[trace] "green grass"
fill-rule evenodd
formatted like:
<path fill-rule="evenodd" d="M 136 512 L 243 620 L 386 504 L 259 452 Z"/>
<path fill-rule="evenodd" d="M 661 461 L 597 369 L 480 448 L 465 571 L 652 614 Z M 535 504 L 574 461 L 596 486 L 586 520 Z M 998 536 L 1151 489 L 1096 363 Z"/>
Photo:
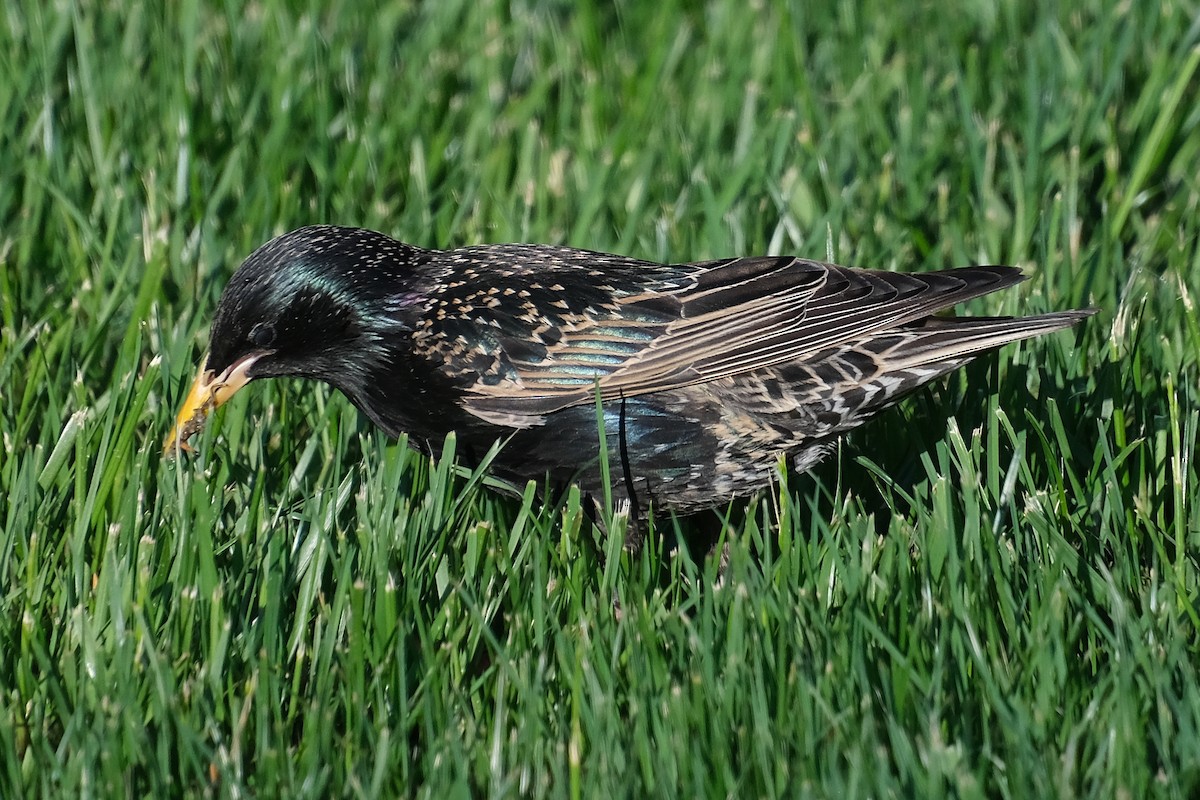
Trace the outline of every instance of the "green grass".
<path fill-rule="evenodd" d="M 437 2 L 362 10 L 358 3 L 183 3 L 8 3 L 0 23 L 0 796 L 730 796 L 1193 797 L 1200 789 L 1200 482 L 1195 465 L 1200 409 L 1200 6 L 1183 3 L 865 3 L 786 11 L 770 3 Z M 795 476 L 729 516 L 730 572 L 721 588 L 696 522 L 661 519 L 643 557 L 616 559 L 618 542 L 592 530 L 573 495 L 558 509 L 492 492 L 484 475 L 422 457 L 370 428 L 339 394 L 297 381 L 254 386 L 221 412 L 193 458 L 167 462 L 158 454 L 224 282 L 251 248 L 281 231 L 317 221 L 369 226 L 426 247 L 528 239 L 675 261 L 771 251 L 909 271 L 972 262 L 1017 263 L 1032 275 L 1019 289 L 971 303 L 971 313 L 1023 313 L 1094 305 L 1102 311 L 1074 331 L 1010 347 L 907 401 L 852 437 L 812 476 Z"/>

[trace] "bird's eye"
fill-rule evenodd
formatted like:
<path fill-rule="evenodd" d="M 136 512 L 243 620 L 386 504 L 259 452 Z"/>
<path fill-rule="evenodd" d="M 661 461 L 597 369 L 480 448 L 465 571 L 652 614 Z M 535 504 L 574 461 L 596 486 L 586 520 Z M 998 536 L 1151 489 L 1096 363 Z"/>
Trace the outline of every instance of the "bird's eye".
<path fill-rule="evenodd" d="M 255 325 L 250 332 L 248 337 L 251 343 L 257 347 L 267 347 L 275 340 L 275 331 L 273 326 L 269 323 L 262 322 Z"/>

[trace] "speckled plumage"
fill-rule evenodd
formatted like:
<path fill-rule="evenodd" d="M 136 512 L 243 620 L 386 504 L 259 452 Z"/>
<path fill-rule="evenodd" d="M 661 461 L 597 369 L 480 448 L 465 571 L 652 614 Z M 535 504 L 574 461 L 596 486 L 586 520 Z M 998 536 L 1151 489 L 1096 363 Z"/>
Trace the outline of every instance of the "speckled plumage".
<path fill-rule="evenodd" d="M 303 376 L 331 383 L 389 435 L 405 434 L 428 453 L 453 429 L 467 458 L 484 454 L 498 438 L 507 440 L 494 465 L 500 475 L 518 481 L 578 482 L 587 493 L 601 494 L 594 394 L 599 387 L 617 497 L 632 488 L 641 505 L 692 513 L 767 485 L 781 454 L 799 470 L 810 468 L 837 438 L 905 394 L 1001 344 L 1065 328 L 1093 312 L 1071 311 L 1025 318 L 943 318 L 931 314 L 1022 280 L 1014 268 L 986 266 L 917 274 L 856 270 L 782 255 L 666 265 L 581 250 L 535 245 L 485 245 L 446 251 L 423 250 L 362 229 L 314 226 L 279 236 L 252 254 L 229 282 L 216 312 L 206 368 L 217 375 L 251 353 L 258 354 L 248 377 Z"/>

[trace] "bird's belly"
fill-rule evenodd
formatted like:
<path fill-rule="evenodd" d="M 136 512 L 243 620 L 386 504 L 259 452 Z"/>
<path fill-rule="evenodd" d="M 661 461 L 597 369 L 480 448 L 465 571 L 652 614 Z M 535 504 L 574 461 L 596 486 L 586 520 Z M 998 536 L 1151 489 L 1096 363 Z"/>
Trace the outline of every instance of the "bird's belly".
<path fill-rule="evenodd" d="M 688 513 L 714 507 L 769 485 L 782 455 L 791 458 L 801 471 L 815 463 L 823 449 L 819 428 L 823 427 L 793 408 L 781 409 L 742 402 L 741 386 L 730 380 L 605 403 L 603 415 L 609 474 L 615 498 L 627 497 L 631 485 L 639 506 Z M 549 414 L 544 425 L 518 432 L 500 453 L 495 466 L 500 475 L 520 481 L 549 479 L 553 485 L 576 483 L 587 493 L 602 497 L 603 487 L 597 414 L 595 406 L 577 406 Z"/>

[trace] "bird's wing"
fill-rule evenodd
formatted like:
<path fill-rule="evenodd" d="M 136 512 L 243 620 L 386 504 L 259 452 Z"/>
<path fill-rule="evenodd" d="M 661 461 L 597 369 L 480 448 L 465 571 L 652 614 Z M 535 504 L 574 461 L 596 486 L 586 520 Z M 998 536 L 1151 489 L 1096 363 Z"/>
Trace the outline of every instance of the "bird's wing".
<path fill-rule="evenodd" d="M 518 306 L 499 304 L 492 314 L 473 317 L 474 331 L 455 330 L 466 319 L 449 315 L 431 329 L 442 342 L 459 342 L 458 356 L 447 360 L 475 374 L 463 403 L 469 411 L 488 421 L 519 428 L 539 424 L 546 413 L 593 400 L 597 383 L 603 398 L 628 397 L 701 383 L 803 358 L 838 343 L 894 327 L 1022 280 L 1019 271 L 1008 267 L 971 267 L 932 273 L 908 274 L 852 269 L 791 257 L 755 257 L 685 265 L 669 278 L 653 282 L 644 291 L 623 294 L 601 284 L 591 296 L 542 279 L 533 291 L 563 290 L 558 295 L 531 296 L 525 313 L 501 312 Z M 487 337 L 477 338 L 480 325 L 492 328 Z"/>

